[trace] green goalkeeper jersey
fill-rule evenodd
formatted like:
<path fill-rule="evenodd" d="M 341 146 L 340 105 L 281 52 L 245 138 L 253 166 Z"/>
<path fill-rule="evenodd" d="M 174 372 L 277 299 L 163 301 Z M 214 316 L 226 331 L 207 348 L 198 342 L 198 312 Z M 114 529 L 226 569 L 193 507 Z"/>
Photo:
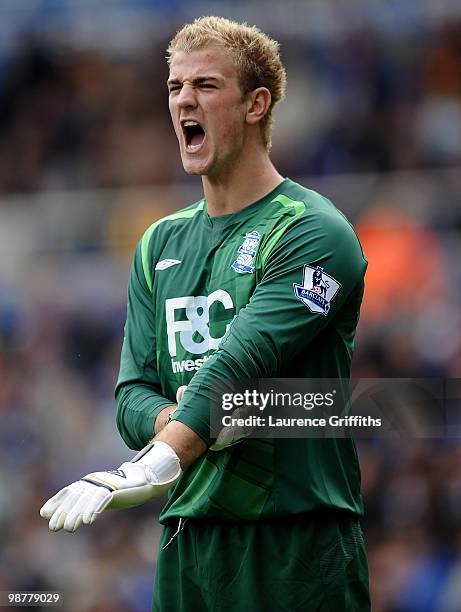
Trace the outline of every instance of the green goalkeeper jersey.
<path fill-rule="evenodd" d="M 139 450 L 152 438 L 155 416 L 174 401 L 179 385 L 189 386 L 173 418 L 187 425 L 210 445 L 210 398 L 219 381 L 246 378 L 348 378 L 367 265 L 358 239 L 350 224 L 328 199 L 287 179 L 264 198 L 231 215 L 209 217 L 204 199 L 151 225 L 140 241 L 135 253 L 128 289 L 128 310 L 117 390 L 117 425 L 128 447 Z M 330 507 L 361 514 L 360 473 L 355 445 L 351 439 L 248 439 L 218 452 L 209 450 L 190 466 L 170 493 L 160 521 L 178 517 L 218 520 L 253 521 L 268 517 L 280 517 Z"/>

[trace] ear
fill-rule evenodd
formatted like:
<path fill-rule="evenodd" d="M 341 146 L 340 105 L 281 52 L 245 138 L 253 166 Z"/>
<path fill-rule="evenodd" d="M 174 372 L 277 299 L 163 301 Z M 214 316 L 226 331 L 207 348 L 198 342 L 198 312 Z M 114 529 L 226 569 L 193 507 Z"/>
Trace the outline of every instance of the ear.
<path fill-rule="evenodd" d="M 246 123 L 250 125 L 254 125 L 261 121 L 269 109 L 271 102 L 271 93 L 266 87 L 259 87 L 252 91 L 248 95 L 248 104 L 246 116 Z"/>

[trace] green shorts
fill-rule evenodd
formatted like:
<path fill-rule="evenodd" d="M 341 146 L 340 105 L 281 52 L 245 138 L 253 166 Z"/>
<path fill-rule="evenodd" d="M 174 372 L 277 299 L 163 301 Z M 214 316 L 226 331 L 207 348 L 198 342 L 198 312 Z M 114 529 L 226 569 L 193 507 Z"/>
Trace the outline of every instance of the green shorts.
<path fill-rule="evenodd" d="M 256 612 L 369 612 L 370 606 L 366 552 L 362 532 L 357 519 L 345 514 L 325 512 L 321 514 L 314 513 L 255 523 L 211 522 L 192 520 L 182 521 L 180 531 L 177 523 L 165 527 L 161 540 L 154 588 L 153 607 L 154 612 L 241 612 L 247 609 Z"/>

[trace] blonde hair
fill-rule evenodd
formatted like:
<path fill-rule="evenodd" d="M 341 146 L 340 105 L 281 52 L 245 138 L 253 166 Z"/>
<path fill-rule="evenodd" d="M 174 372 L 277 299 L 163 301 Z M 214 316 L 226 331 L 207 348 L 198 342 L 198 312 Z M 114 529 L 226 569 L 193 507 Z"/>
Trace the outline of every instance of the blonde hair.
<path fill-rule="evenodd" d="M 271 137 L 273 122 L 273 108 L 285 97 L 286 83 L 286 72 L 279 55 L 279 43 L 268 36 L 255 26 L 249 26 L 245 23 L 241 24 L 221 17 L 208 16 L 196 19 L 193 23 L 183 26 L 171 40 L 167 49 L 167 60 L 170 65 L 176 51 L 189 52 L 202 49 L 213 45 L 218 45 L 231 52 L 239 75 L 239 81 L 241 89 L 244 95 L 259 87 L 265 87 L 271 92 L 271 104 L 266 114 L 261 121 L 261 127 L 264 145 L 268 152 L 271 147 Z"/>

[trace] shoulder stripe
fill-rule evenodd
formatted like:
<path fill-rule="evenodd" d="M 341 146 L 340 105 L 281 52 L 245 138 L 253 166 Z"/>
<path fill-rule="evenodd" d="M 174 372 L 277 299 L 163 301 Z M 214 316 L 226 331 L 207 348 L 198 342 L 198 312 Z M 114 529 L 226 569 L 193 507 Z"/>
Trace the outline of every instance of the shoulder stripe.
<path fill-rule="evenodd" d="M 151 266 L 149 261 L 148 252 L 151 237 L 155 229 L 162 223 L 166 221 L 171 221 L 179 219 L 185 219 L 192 218 L 197 213 L 204 209 L 205 201 L 203 198 L 194 208 L 189 208 L 167 216 L 153 223 L 145 232 L 141 240 L 141 256 L 143 269 L 146 282 L 150 290 L 152 291 L 153 280 L 152 279 Z"/>
<path fill-rule="evenodd" d="M 273 248 L 291 224 L 299 218 L 303 214 L 306 209 L 306 204 L 302 201 L 294 200 L 283 194 L 278 194 L 271 202 L 278 202 L 287 208 L 292 210 L 292 215 L 286 218 L 279 224 L 275 230 L 269 237 L 260 254 L 260 260 L 263 267 Z"/>

